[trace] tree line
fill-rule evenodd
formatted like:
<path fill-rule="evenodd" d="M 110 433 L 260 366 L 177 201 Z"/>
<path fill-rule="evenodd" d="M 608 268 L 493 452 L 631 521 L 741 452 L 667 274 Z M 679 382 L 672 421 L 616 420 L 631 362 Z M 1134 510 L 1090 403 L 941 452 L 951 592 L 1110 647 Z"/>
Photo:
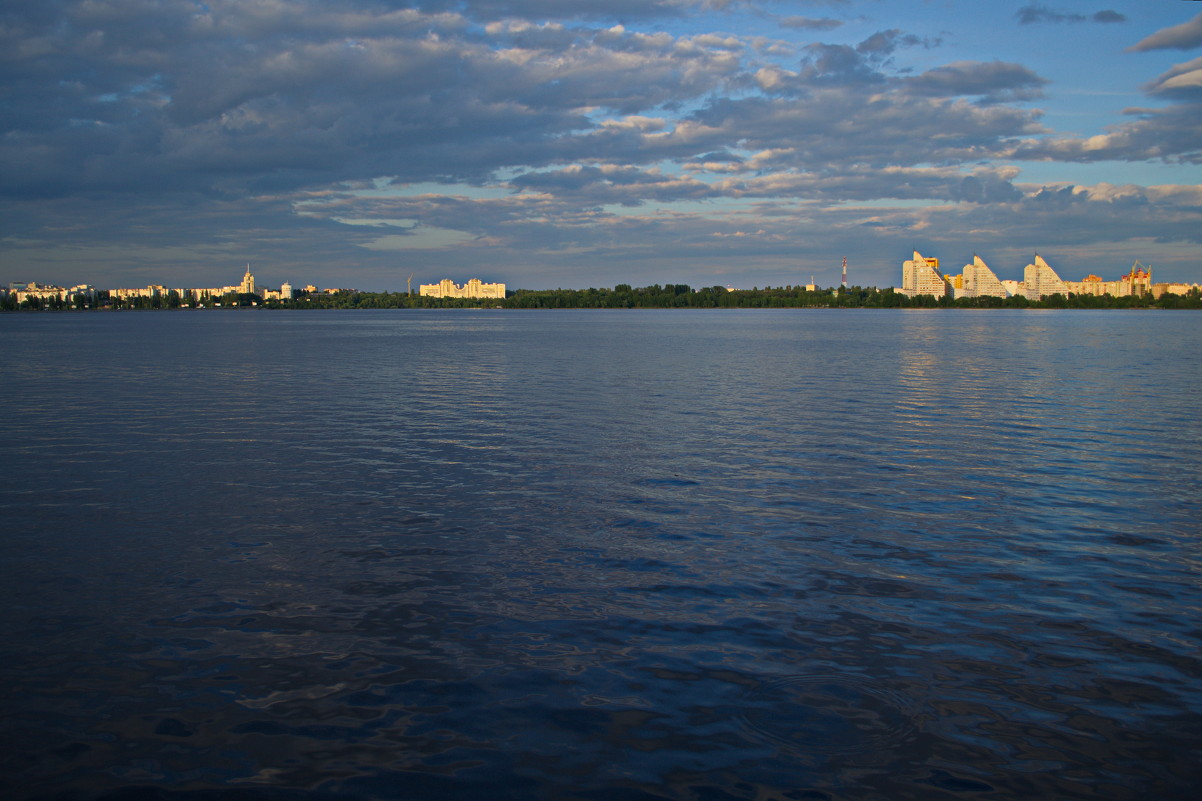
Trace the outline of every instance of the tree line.
<path fill-rule="evenodd" d="M 1183 296 L 1167 294 L 1155 299 L 1148 295 L 1115 297 L 1071 294 L 1047 296 L 1036 302 L 1022 296 L 958 298 L 922 295 L 911 298 L 891 288 L 854 287 L 808 290 L 803 286 L 765 287 L 731 291 L 721 285 L 696 289 L 684 284 L 653 285 L 641 287 L 620 284 L 612 288 L 520 290 L 509 292 L 505 299 L 466 299 L 411 296 L 404 293 L 345 292 L 296 298 L 290 302 L 269 301 L 265 306 L 295 308 L 496 308 L 519 309 L 756 308 L 1167 308 L 1202 309 L 1202 294 L 1196 289 Z"/>

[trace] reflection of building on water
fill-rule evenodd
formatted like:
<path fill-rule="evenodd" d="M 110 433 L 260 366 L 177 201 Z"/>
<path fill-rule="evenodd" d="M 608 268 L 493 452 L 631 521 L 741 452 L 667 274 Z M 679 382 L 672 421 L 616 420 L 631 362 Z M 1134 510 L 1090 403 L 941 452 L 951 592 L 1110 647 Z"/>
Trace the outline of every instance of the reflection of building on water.
<path fill-rule="evenodd" d="M 1031 300 L 1054 294 L 1080 294 L 1122 296 L 1150 294 L 1156 297 L 1166 293 L 1185 294 L 1199 284 L 1169 283 L 1153 284 L 1151 269 L 1136 261 L 1129 272 L 1116 281 L 1105 281 L 1096 275 L 1089 275 L 1081 281 L 1064 281 L 1039 254 L 1025 267 L 1023 281 L 1000 280 L 979 256 L 974 256 L 973 262 L 964 266 L 959 276 L 940 272 L 938 258 L 924 257 L 915 250 L 912 259 L 903 262 L 901 293 L 911 297 L 926 295 L 937 297 L 1008 297 L 1019 294 Z"/>
<path fill-rule="evenodd" d="M 441 298 L 471 298 L 475 299 L 488 298 L 504 299 L 506 295 L 505 283 L 483 283 L 478 279 L 473 278 L 463 285 L 457 285 L 450 279 L 444 279 L 437 284 L 424 284 L 419 286 L 419 296 Z"/>

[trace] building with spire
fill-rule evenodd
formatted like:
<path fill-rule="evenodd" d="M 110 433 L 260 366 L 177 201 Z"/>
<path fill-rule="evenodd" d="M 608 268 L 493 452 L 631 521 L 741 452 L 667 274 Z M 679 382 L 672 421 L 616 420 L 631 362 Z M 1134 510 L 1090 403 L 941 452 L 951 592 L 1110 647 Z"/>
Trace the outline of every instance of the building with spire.
<path fill-rule="evenodd" d="M 246 271 L 238 288 L 238 292 L 244 294 L 256 294 L 256 288 L 255 279 L 251 272 L 249 262 L 246 267 Z"/>

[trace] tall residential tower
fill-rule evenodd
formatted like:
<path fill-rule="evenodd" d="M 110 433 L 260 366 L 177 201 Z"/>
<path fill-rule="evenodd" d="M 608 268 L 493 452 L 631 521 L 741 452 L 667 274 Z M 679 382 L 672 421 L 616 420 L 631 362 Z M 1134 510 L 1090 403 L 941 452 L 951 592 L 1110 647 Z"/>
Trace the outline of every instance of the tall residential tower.
<path fill-rule="evenodd" d="M 950 285 L 938 269 L 939 263 L 938 258 L 924 258 L 918 251 L 914 251 L 912 259 L 903 262 L 903 279 L 901 293 L 913 298 L 918 295 L 932 295 L 939 299 L 948 296 Z"/>

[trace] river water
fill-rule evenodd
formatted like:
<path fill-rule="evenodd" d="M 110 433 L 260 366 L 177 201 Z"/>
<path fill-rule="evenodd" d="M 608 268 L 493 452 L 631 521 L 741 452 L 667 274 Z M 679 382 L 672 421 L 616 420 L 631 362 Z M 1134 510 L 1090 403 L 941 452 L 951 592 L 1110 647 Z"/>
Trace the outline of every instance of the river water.
<path fill-rule="evenodd" d="M 472 799 L 1194 799 L 1202 780 L 1202 318 L 1193 312 L 885 310 L 677 311 L 208 311 L 0 315 L 0 496 L 1 646 L 0 797 L 17 801 Z"/>

